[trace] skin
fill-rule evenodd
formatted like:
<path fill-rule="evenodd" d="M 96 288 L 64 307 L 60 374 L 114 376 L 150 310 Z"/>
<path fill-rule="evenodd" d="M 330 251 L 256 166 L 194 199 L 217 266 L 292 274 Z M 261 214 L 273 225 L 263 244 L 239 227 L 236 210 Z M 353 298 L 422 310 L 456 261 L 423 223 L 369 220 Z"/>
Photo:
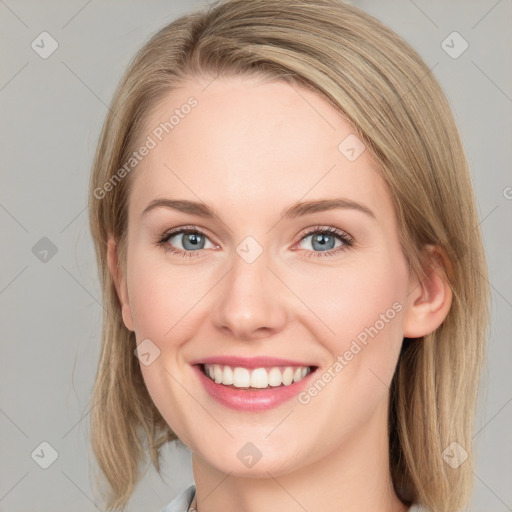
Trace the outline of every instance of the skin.
<path fill-rule="evenodd" d="M 125 326 L 136 333 L 137 343 L 149 337 L 161 353 L 149 366 L 140 365 L 149 393 L 164 418 L 191 451 L 199 512 L 241 511 L 407 511 L 394 492 L 388 466 L 387 416 L 390 384 L 404 337 L 419 337 L 435 330 L 447 315 L 452 297 L 441 267 L 421 282 L 411 274 L 399 243 L 397 220 L 389 194 L 368 149 L 351 162 L 337 149 L 341 141 L 354 130 L 325 99 L 308 90 L 261 78 L 236 76 L 213 80 L 190 79 L 166 97 L 147 121 L 145 135 L 194 95 L 199 104 L 138 164 L 129 201 L 127 275 L 120 273 L 114 239 L 109 241 L 109 266 L 118 289 Z M 257 413 L 231 410 L 209 398 L 189 362 L 218 354 L 251 356 L 266 355 L 288 358 L 319 366 L 319 374 L 327 370 L 365 328 L 373 325 L 396 301 L 403 307 L 324 389 L 305 406 L 293 399 L 273 409 Z M 188 259 L 167 251 L 156 243 L 167 229 L 194 225 L 206 234 L 205 246 Z M 354 209 L 333 209 L 281 221 L 279 212 L 297 201 L 343 197 L 367 206 L 376 218 Z M 212 204 L 223 220 L 210 219 L 161 207 L 141 216 L 147 205 L 155 198 L 184 199 Z M 344 250 L 325 255 L 305 232 L 314 226 L 333 227 L 349 234 L 355 242 Z M 249 235 L 264 249 L 253 263 L 247 263 L 235 249 Z M 243 465 L 235 454 L 250 441 L 263 455 L 251 469 Z M 183 251 L 184 234 L 168 240 L 167 245 Z M 437 248 L 428 247 L 433 258 Z"/>

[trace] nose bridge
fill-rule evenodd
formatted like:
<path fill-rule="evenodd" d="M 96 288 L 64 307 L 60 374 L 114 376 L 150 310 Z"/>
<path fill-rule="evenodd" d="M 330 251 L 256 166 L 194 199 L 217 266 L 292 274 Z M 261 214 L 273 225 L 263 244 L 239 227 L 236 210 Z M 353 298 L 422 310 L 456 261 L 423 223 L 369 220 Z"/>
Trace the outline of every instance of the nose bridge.
<path fill-rule="evenodd" d="M 214 305 L 213 318 L 217 327 L 224 330 L 229 330 L 234 337 L 242 339 L 248 339 L 265 335 L 282 328 L 286 321 L 286 314 L 284 301 L 280 299 L 280 289 L 277 279 L 269 269 L 268 253 L 253 239 L 247 238 L 236 247 L 236 254 L 233 254 L 231 271 L 226 275 L 223 286 L 219 287 L 219 295 Z"/>

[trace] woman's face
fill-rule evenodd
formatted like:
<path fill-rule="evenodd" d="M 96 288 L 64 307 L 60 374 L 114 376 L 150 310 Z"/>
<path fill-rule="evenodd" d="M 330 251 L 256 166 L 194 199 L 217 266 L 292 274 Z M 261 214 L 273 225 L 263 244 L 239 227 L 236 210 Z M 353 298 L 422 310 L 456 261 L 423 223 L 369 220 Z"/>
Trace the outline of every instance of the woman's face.
<path fill-rule="evenodd" d="M 399 243 L 399 231 L 390 196 L 373 162 L 349 125 L 326 100 L 307 89 L 253 78 L 231 77 L 207 81 L 190 80 L 167 97 L 148 119 L 142 139 L 147 148 L 133 172 L 134 180 L 130 198 L 125 306 L 122 313 L 126 325 L 136 333 L 143 376 L 151 397 L 171 428 L 205 463 L 224 473 L 255 476 L 288 473 L 336 452 L 354 448 L 360 440 L 381 439 L 386 428 L 389 387 L 403 339 L 410 285 L 408 267 Z M 210 362 L 216 383 L 201 372 L 205 361 Z M 168 206 L 149 207 L 154 200 L 169 201 Z M 160 244 L 170 230 L 176 231 Z"/>

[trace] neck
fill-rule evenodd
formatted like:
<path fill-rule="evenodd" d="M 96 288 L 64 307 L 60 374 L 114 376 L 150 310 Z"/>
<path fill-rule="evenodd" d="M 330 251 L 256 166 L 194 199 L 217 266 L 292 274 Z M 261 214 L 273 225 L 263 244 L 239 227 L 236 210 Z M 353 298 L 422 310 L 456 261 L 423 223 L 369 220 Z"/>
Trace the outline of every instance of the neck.
<path fill-rule="evenodd" d="M 326 456 L 298 468 L 293 472 L 280 475 L 278 471 L 270 468 L 265 472 L 267 477 L 253 478 L 219 471 L 197 453 L 193 452 L 192 461 L 196 492 L 195 508 L 200 512 L 254 512 L 262 510 L 269 512 L 316 510 L 327 512 L 405 512 L 409 509 L 395 494 L 389 469 L 389 457 L 387 429 L 375 427 L 386 423 L 380 418 L 374 418 L 343 444 Z"/>

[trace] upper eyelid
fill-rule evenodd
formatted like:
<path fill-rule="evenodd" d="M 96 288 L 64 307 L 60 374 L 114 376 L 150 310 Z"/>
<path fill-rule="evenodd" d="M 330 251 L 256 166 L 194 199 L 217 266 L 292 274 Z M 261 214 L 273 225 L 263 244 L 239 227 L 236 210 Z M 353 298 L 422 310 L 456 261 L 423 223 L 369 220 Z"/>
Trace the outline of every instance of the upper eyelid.
<path fill-rule="evenodd" d="M 164 232 L 165 233 L 161 235 L 160 239 L 169 239 L 174 236 L 184 234 L 190 232 L 198 233 L 207 237 L 210 241 L 216 245 L 219 245 L 214 240 L 215 237 L 212 237 L 205 228 L 196 226 L 184 226 L 182 227 L 174 228 Z"/>
<path fill-rule="evenodd" d="M 355 239 L 347 232 L 339 228 L 335 228 L 334 226 L 322 225 L 316 225 L 305 229 L 300 236 L 298 242 L 302 241 L 305 238 L 317 232 L 327 231 L 336 236 L 341 240 L 344 236 L 351 241 Z M 174 236 L 184 234 L 188 232 L 196 232 L 207 237 L 214 245 L 219 245 L 211 235 L 209 235 L 207 229 L 199 226 L 187 225 L 181 227 L 170 229 L 159 238 L 168 240 Z"/>

